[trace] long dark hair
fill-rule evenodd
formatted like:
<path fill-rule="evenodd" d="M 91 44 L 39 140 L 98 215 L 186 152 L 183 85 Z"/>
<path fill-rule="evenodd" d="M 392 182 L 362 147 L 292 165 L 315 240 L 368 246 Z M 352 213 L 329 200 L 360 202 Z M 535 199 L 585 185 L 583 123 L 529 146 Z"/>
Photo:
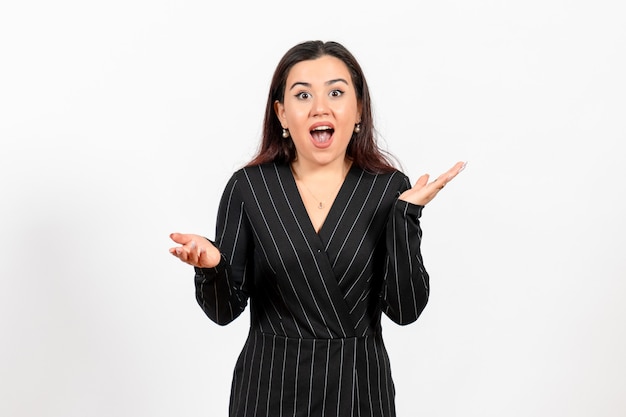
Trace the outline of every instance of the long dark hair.
<path fill-rule="evenodd" d="M 370 95 L 367 83 L 360 65 L 353 55 L 343 46 L 337 42 L 307 41 L 296 45 L 287 51 L 278 64 L 276 68 L 272 79 L 265 112 L 262 139 L 257 155 L 246 166 L 250 166 L 273 162 L 278 163 L 292 163 L 296 158 L 296 151 L 293 141 L 282 138 L 282 127 L 273 107 L 276 101 L 283 102 L 288 74 L 292 67 L 301 61 L 312 60 L 328 55 L 340 59 L 348 67 L 356 92 L 358 101 L 361 105 L 361 117 L 360 132 L 353 134 L 347 149 L 347 156 L 351 159 L 353 164 L 367 171 L 377 173 L 391 172 L 395 169 L 392 156 L 381 149 L 376 142 Z"/>

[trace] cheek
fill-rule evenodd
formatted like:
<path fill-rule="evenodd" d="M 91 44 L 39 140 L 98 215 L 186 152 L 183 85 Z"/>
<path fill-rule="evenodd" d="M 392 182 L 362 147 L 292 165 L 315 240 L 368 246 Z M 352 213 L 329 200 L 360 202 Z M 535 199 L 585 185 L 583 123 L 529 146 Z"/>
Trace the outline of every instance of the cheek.
<path fill-rule="evenodd" d="M 351 121 L 357 119 L 359 113 L 356 104 L 352 105 L 349 105 L 345 106 L 340 109 L 337 109 L 337 113 L 341 113 L 342 117 Z"/>
<path fill-rule="evenodd" d="M 293 107 L 286 108 L 284 114 L 285 119 L 291 124 L 299 124 L 303 123 L 303 120 L 307 120 L 309 112 L 305 109 L 299 108 L 296 106 L 291 106 Z"/>

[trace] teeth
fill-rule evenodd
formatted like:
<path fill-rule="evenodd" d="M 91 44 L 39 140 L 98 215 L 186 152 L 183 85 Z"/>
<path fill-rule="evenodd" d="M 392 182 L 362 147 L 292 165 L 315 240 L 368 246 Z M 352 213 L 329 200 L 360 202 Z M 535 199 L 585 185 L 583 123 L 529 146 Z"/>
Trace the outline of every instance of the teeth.
<path fill-rule="evenodd" d="M 328 126 L 321 126 L 314 128 L 313 131 L 314 131 L 331 130 L 332 128 Z"/>

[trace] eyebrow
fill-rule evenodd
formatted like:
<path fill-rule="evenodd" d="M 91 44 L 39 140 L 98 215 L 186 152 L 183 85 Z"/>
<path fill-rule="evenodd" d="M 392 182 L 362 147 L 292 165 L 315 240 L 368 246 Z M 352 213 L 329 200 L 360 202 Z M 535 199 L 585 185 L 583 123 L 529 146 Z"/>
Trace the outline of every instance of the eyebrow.
<path fill-rule="evenodd" d="M 338 79 L 333 79 L 325 82 L 325 85 L 331 85 L 335 83 L 340 82 L 344 83 L 347 85 L 349 85 L 347 81 L 345 79 L 341 78 L 336 78 Z M 291 90 L 297 86 L 303 86 L 309 88 L 311 87 L 311 84 L 306 82 L 296 82 L 291 85 L 291 86 L 289 90 Z"/>

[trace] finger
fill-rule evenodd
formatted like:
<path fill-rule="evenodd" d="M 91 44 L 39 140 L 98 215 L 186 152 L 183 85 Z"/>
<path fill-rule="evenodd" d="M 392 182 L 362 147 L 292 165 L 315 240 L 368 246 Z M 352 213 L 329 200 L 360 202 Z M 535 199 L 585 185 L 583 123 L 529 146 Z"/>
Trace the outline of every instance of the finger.
<path fill-rule="evenodd" d="M 444 188 L 446 184 L 454 178 L 465 168 L 467 162 L 459 161 L 451 168 L 445 173 L 441 175 L 432 183 L 436 188 L 440 190 Z"/>
<path fill-rule="evenodd" d="M 184 245 L 188 243 L 193 239 L 193 235 L 188 234 L 176 233 L 172 233 L 171 232 L 170 237 L 174 242 Z"/>
<path fill-rule="evenodd" d="M 185 262 L 187 261 L 187 253 L 184 249 L 183 247 L 177 247 L 173 250 L 172 254 L 182 261 Z"/>
<path fill-rule="evenodd" d="M 447 181 L 451 180 L 462 171 L 464 170 L 467 165 L 467 161 L 459 161 L 449 170 L 448 170 L 446 174 Z"/>
<path fill-rule="evenodd" d="M 202 263 L 202 257 L 205 252 L 204 248 L 200 247 L 197 250 L 197 257 L 198 263 Z"/>
<path fill-rule="evenodd" d="M 193 265 L 197 265 L 198 261 L 198 250 L 197 243 L 193 240 L 187 245 L 183 246 L 183 248 L 186 253 L 186 262 Z"/>
<path fill-rule="evenodd" d="M 170 250 L 170 253 L 181 261 L 185 263 L 189 264 L 189 253 L 186 251 L 181 247 L 177 247 Z"/>
<path fill-rule="evenodd" d="M 192 239 L 192 235 L 176 233 L 172 233 L 170 236 L 172 240 L 184 246 L 180 247 L 170 248 L 170 253 L 171 253 L 179 257 L 184 253 L 189 251 L 189 247 L 194 247 L 195 243 Z M 187 248 L 184 247 L 187 246 Z"/>
<path fill-rule="evenodd" d="M 169 249 L 169 253 L 178 258 L 182 261 L 184 261 L 185 260 L 181 258 L 184 253 L 185 252 L 183 248 L 183 247 L 178 246 L 180 247 L 173 247 Z"/>
<path fill-rule="evenodd" d="M 198 250 L 198 254 L 197 258 L 198 266 L 202 267 L 208 264 L 209 258 L 207 252 L 205 248 L 199 248 Z"/>
<path fill-rule="evenodd" d="M 447 182 L 444 178 L 446 178 L 445 175 L 445 174 L 440 176 L 430 183 L 429 186 L 436 189 L 436 190 L 440 190 L 443 189 Z"/>
<path fill-rule="evenodd" d="M 429 178 L 429 174 L 423 174 L 423 175 L 419 177 L 415 184 L 415 186 L 419 186 L 419 188 L 421 188 L 427 185 Z"/>

